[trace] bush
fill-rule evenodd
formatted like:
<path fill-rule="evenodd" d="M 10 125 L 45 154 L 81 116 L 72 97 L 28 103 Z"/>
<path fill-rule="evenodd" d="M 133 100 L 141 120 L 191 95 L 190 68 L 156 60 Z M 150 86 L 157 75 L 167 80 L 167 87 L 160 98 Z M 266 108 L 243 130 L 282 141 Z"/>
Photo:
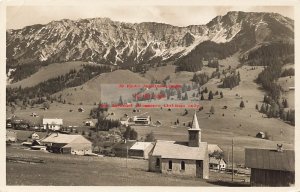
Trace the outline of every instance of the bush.
<path fill-rule="evenodd" d="M 126 127 L 126 129 L 124 133 L 123 132 L 123 136 L 125 139 L 136 140 L 137 140 L 138 136 L 138 134 L 135 130 L 130 127 Z"/>
<path fill-rule="evenodd" d="M 154 142 L 156 140 L 154 134 L 152 130 L 151 132 L 146 135 L 145 142 Z M 178 123 L 179 125 L 179 122 Z"/>
<path fill-rule="evenodd" d="M 286 69 L 281 73 L 281 77 L 294 76 L 295 74 L 295 69 L 293 68 L 288 68 L 290 69 Z"/>

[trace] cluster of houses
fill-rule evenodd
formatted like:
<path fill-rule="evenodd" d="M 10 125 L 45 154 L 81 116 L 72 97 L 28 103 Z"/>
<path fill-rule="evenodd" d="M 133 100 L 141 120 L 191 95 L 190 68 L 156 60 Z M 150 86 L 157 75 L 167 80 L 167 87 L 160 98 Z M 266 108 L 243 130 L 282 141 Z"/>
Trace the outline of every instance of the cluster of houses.
<path fill-rule="evenodd" d="M 12 117 L 7 119 L 6 123 L 6 127 L 8 128 L 19 129 L 27 130 L 29 129 L 38 131 L 37 130 L 45 131 L 47 130 L 56 131 L 60 131 L 63 127 L 63 119 L 59 118 L 43 118 L 41 121 L 33 123 L 30 124 L 29 122 L 21 118 L 14 116 Z M 95 126 L 95 122 L 92 120 L 87 120 L 83 122 L 83 125 L 89 127 L 93 127 Z"/>
<path fill-rule="evenodd" d="M 152 142 L 145 142 L 128 140 L 127 142 L 123 140 L 112 146 L 111 151 L 114 155 L 120 157 L 139 158 L 148 160 L 148 167 L 149 171 L 173 175 L 179 175 L 196 177 L 204 179 L 209 179 L 209 169 L 220 170 L 225 170 L 227 167 L 227 162 L 222 158 L 218 158 L 212 155 L 215 153 L 223 153 L 222 149 L 216 144 L 210 144 L 202 141 L 201 132 L 197 117 L 195 112 L 192 123 L 188 130 L 188 139 L 186 142 L 159 140 Z M 295 157 L 294 150 L 283 150 L 282 145 L 278 145 L 278 150 L 266 149 L 255 149 L 247 148 L 245 151 L 245 166 L 251 168 L 251 173 L 250 184 L 253 186 L 289 186 L 295 183 Z M 88 155 L 93 154 L 93 149 L 92 142 L 81 135 L 62 134 L 57 132 L 49 133 L 45 138 L 40 138 L 36 133 L 31 135 L 32 141 L 30 144 L 32 149 L 41 149 L 50 151 L 56 153 L 80 155 Z M 63 119 L 43 119 L 43 128 L 55 131 L 60 129 L 63 124 Z M 149 123 L 151 120 L 150 116 L 132 118 L 134 123 L 141 124 Z M 6 137 L 6 141 L 14 142 L 18 139 L 15 131 L 7 130 Z"/>

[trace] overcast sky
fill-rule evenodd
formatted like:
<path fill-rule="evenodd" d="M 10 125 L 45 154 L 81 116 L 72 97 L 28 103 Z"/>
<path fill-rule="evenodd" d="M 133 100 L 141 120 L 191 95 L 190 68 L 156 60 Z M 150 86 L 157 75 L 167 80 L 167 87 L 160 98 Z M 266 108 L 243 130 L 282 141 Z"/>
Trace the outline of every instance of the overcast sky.
<path fill-rule="evenodd" d="M 161 6 L 103 6 L 50 6 L 9 6 L 6 11 L 7 17 L 7 29 L 16 29 L 35 24 L 45 24 L 53 20 L 68 19 L 73 19 L 75 20 L 83 18 L 106 17 L 116 21 L 121 21 L 134 23 L 139 22 L 157 22 L 166 23 L 178 26 L 205 24 L 218 15 L 223 15 L 230 11 L 264 12 L 275 12 L 294 19 L 294 11 L 293 7 L 283 6 L 265 6 L 255 7 L 243 6 L 239 7 L 225 6 Z"/>

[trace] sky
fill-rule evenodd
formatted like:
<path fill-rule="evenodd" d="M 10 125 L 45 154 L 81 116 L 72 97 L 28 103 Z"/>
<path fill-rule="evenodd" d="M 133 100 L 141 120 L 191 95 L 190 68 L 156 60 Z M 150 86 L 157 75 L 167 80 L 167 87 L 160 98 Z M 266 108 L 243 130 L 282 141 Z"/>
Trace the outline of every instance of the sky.
<path fill-rule="evenodd" d="M 263 12 L 275 12 L 294 19 L 294 10 L 292 6 L 241 6 L 237 7 L 233 6 L 125 6 L 103 6 L 8 6 L 6 10 L 6 29 L 18 29 L 29 25 L 38 24 L 45 24 L 54 20 L 69 19 L 75 20 L 84 18 L 107 17 L 113 20 L 118 21 L 134 23 L 145 22 L 156 22 L 165 23 L 177 26 L 183 26 L 205 24 L 218 15 L 224 15 L 229 11 Z"/>

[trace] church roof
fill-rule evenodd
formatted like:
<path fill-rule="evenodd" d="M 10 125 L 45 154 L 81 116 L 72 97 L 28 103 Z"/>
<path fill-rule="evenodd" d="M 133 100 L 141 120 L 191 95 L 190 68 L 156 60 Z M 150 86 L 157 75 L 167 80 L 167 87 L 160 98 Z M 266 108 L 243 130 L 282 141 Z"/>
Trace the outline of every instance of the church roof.
<path fill-rule="evenodd" d="M 156 144 L 152 153 L 152 156 L 161 156 L 161 158 L 176 159 L 180 159 L 199 160 L 203 160 L 208 156 L 207 151 L 207 143 L 205 142 L 201 142 L 199 147 L 191 147 L 185 144 L 179 142 L 173 141 L 167 141 L 157 140 Z"/>
<path fill-rule="evenodd" d="M 188 130 L 200 130 L 200 128 L 197 118 L 196 111 L 193 118 L 191 129 L 190 127 Z"/>

